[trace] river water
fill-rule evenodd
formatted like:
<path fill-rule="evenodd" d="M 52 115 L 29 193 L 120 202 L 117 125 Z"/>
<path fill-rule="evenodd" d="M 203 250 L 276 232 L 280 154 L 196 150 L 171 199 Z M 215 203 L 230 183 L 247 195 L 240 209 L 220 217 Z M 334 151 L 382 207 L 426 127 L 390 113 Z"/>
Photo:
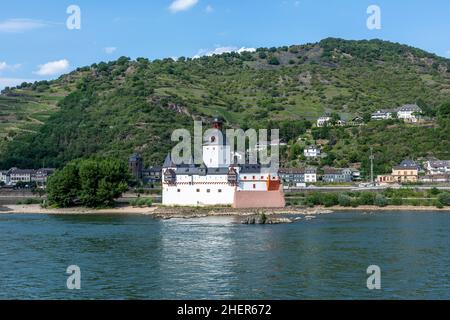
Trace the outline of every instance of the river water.
<path fill-rule="evenodd" d="M 450 299 L 450 213 L 434 212 L 342 212 L 319 216 L 311 220 L 304 219 L 292 224 L 272 225 L 242 225 L 227 217 L 216 217 L 192 219 L 157 220 L 147 216 L 100 216 L 0 215 L 0 299 L 319 299 Z M 66 270 L 69 265 L 77 265 L 81 271 L 81 290 L 69 290 L 66 285 L 67 277 Z M 366 272 L 369 265 L 378 265 L 381 270 L 381 290 L 369 290 L 365 282 L 369 276 Z"/>

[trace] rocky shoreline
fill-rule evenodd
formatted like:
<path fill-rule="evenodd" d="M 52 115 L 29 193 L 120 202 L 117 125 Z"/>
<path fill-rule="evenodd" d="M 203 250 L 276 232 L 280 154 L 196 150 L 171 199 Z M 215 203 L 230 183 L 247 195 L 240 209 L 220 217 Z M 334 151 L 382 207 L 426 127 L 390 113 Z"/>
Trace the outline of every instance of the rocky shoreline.
<path fill-rule="evenodd" d="M 155 218 L 166 219 L 180 218 L 184 219 L 191 218 L 196 218 L 214 216 L 235 216 L 250 219 L 253 217 L 263 216 L 268 217 L 269 221 L 275 221 L 275 218 L 290 215 L 298 215 L 313 216 L 323 214 L 331 213 L 334 211 L 321 208 L 291 208 L 269 209 L 249 209 L 219 208 L 205 208 L 167 207 L 158 207 L 152 214 Z"/>
<path fill-rule="evenodd" d="M 289 223 L 302 219 L 311 219 L 321 214 L 327 214 L 335 212 L 344 211 L 379 212 L 393 211 L 408 212 L 450 212 L 450 207 L 446 207 L 439 209 L 434 207 L 412 206 L 388 206 L 384 207 L 368 206 L 362 206 L 354 208 L 350 207 L 341 207 L 337 206 L 328 208 L 322 207 L 290 207 L 275 209 L 236 209 L 229 207 L 166 207 L 162 206 L 144 207 L 120 206 L 120 207 L 105 209 L 92 209 L 83 207 L 65 208 L 61 209 L 49 208 L 42 208 L 40 205 L 32 204 L 30 205 L 8 205 L 0 206 L 0 214 L 36 214 L 59 215 L 147 215 L 159 219 L 184 219 L 220 216 L 226 216 L 235 217 L 242 223 L 251 224 L 262 223 L 266 224 Z"/>

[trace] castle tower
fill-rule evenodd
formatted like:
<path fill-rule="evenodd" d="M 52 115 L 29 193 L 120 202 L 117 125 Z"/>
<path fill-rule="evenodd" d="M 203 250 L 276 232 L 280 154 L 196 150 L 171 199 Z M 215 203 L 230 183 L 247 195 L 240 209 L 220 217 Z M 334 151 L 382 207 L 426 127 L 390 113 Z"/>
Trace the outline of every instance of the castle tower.
<path fill-rule="evenodd" d="M 215 118 L 212 124 L 212 130 L 211 128 L 205 138 L 203 146 L 203 161 L 206 166 L 210 168 L 221 168 L 228 167 L 232 163 L 231 158 L 231 153 L 230 146 L 227 144 L 226 137 L 222 130 L 223 121 L 218 118 Z"/>
<path fill-rule="evenodd" d="M 143 161 L 142 157 L 138 154 L 133 154 L 133 155 L 129 157 L 128 163 L 129 165 L 129 169 L 132 175 L 137 181 L 141 181 L 142 179 Z"/>

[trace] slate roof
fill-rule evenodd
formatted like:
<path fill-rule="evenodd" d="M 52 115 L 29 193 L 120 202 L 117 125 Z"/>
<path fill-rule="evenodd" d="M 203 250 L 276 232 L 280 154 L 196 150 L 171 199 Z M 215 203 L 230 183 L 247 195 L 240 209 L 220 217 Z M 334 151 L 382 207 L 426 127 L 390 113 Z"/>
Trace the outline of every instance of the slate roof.
<path fill-rule="evenodd" d="M 415 104 L 408 104 L 404 105 L 397 110 L 400 112 L 409 112 L 407 111 L 420 112 L 421 110 L 421 108 Z"/>

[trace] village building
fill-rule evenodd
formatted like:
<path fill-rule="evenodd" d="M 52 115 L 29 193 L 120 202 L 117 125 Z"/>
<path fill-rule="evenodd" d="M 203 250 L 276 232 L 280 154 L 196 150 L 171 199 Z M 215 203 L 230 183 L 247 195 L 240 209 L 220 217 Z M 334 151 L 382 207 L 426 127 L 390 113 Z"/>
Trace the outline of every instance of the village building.
<path fill-rule="evenodd" d="M 160 166 L 154 166 L 156 167 L 151 167 L 143 169 L 142 172 L 142 179 L 145 184 L 149 184 L 156 183 L 161 181 L 162 173 L 162 167 Z"/>
<path fill-rule="evenodd" d="M 321 153 L 321 151 L 320 147 L 313 145 L 314 146 L 309 146 L 304 149 L 304 156 L 307 158 L 313 158 L 320 157 Z"/>
<path fill-rule="evenodd" d="M 353 176 L 354 174 L 352 169 L 348 168 L 324 168 L 324 173 L 322 177 L 322 181 L 329 183 L 343 183 L 352 182 L 353 180 Z"/>
<path fill-rule="evenodd" d="M 278 173 L 269 167 L 258 164 L 238 164 L 233 160 L 231 148 L 222 132 L 222 122 L 216 118 L 213 124 L 213 133 L 208 136 L 203 143 L 202 164 L 194 164 L 193 160 L 186 161 L 186 163 L 175 164 L 170 154 L 166 158 L 162 170 L 162 204 L 170 206 L 197 206 L 220 205 L 231 205 L 236 208 L 254 208 L 285 207 L 285 202 L 281 183 Z"/>
<path fill-rule="evenodd" d="M 392 116 L 394 112 L 395 111 L 382 109 L 381 110 L 377 110 L 377 111 L 371 114 L 371 119 L 374 120 L 385 120 L 392 119 Z"/>
<path fill-rule="evenodd" d="M 8 185 L 10 183 L 10 179 L 9 170 L 1 170 L 0 173 L 0 182 L 4 185 Z"/>
<path fill-rule="evenodd" d="M 266 141 L 261 143 L 257 143 L 254 148 L 257 152 L 262 151 L 272 147 L 279 146 L 277 147 L 285 146 L 288 144 L 284 142 L 279 139 L 278 140 L 270 141 Z M 236 154 L 238 154 L 237 151 Z"/>
<path fill-rule="evenodd" d="M 319 127 L 323 127 L 327 126 L 327 124 L 331 121 L 331 117 L 326 115 L 326 116 L 319 117 L 316 124 L 318 128 Z"/>
<path fill-rule="evenodd" d="M 284 185 L 291 186 L 302 186 L 308 183 L 313 183 L 317 182 L 317 172 L 316 168 L 310 167 L 308 168 L 283 168 L 279 169 L 279 174 L 280 178 Z"/>
<path fill-rule="evenodd" d="M 381 184 L 400 183 L 400 184 L 405 183 L 415 183 L 418 181 L 419 171 L 419 165 L 415 162 L 411 160 L 403 160 L 399 165 L 392 168 L 392 174 L 388 175 L 379 175 L 377 178 L 377 182 Z"/>
<path fill-rule="evenodd" d="M 422 112 L 421 108 L 415 104 L 406 104 L 408 105 L 404 105 L 397 110 L 397 118 L 400 119 L 404 120 L 405 122 L 409 122 L 414 123 L 418 122 L 421 117 L 420 118 L 420 113 Z"/>
<path fill-rule="evenodd" d="M 42 168 L 37 170 L 36 170 L 34 175 L 33 175 L 31 179 L 37 183 L 37 184 L 42 186 L 47 184 L 48 178 L 57 170 L 53 168 Z"/>
<path fill-rule="evenodd" d="M 358 116 L 357 116 L 353 118 L 349 121 L 349 125 L 354 126 L 360 126 L 364 125 L 364 119 L 362 117 Z"/>
<path fill-rule="evenodd" d="M 36 174 L 35 170 L 31 169 L 24 169 L 12 168 L 9 173 L 10 177 L 10 184 L 15 185 L 19 182 L 25 182 L 23 183 L 32 182 L 32 177 Z"/>
<path fill-rule="evenodd" d="M 54 173 L 56 169 L 52 168 L 44 168 L 36 170 L 30 169 L 21 169 L 14 167 L 8 170 L 4 170 L 0 171 L 0 180 L 4 185 L 9 186 L 15 186 L 20 182 L 25 183 L 29 183 L 34 182 L 38 185 L 43 186 L 47 184 L 48 178 L 50 175 Z"/>
<path fill-rule="evenodd" d="M 161 182 L 162 176 L 162 167 L 157 167 L 159 166 L 154 167 L 144 168 L 142 156 L 138 154 L 134 154 L 129 157 L 128 162 L 129 169 L 133 178 L 134 178 L 136 182 L 140 182 L 144 184 L 151 184 Z"/>
<path fill-rule="evenodd" d="M 450 174 L 450 160 L 439 160 L 435 159 L 437 160 L 427 160 L 425 163 L 425 169 L 428 175 L 437 175 Z"/>

